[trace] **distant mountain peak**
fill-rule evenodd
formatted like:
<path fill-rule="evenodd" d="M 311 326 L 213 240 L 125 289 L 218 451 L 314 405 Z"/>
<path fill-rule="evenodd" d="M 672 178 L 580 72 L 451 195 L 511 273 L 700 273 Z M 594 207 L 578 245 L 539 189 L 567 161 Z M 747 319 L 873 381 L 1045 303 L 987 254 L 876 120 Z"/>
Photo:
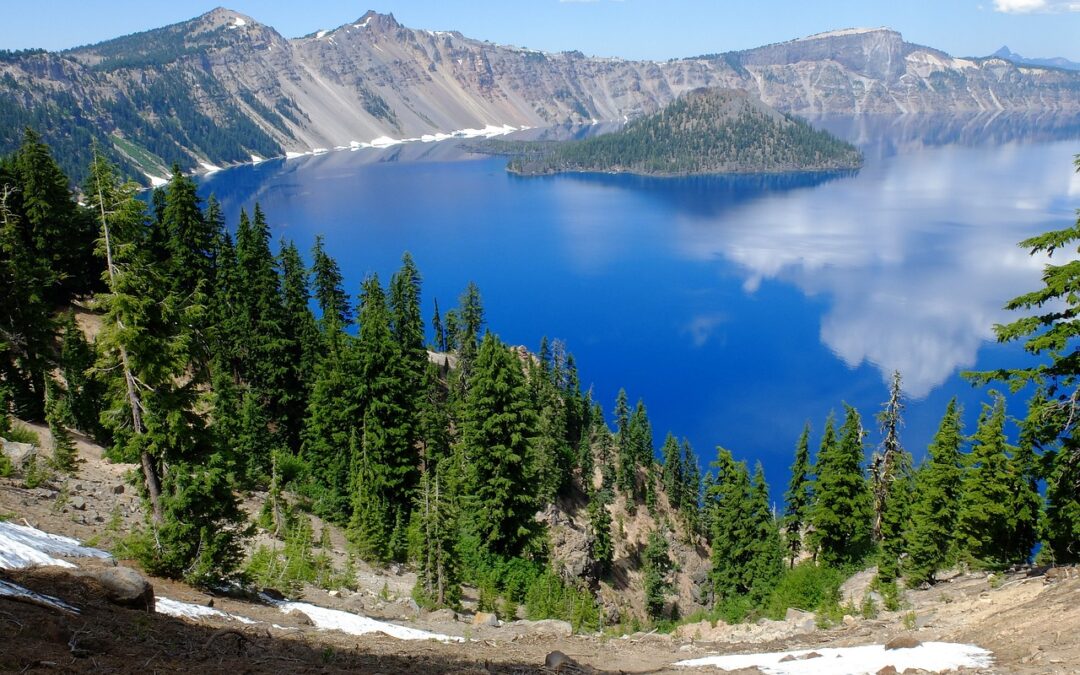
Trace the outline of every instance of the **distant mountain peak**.
<path fill-rule="evenodd" d="M 796 39 L 795 41 L 806 41 L 871 34 L 874 33 L 890 33 L 900 35 L 898 32 L 886 27 L 866 28 L 868 27 L 857 27 L 855 28 L 849 28 L 833 30 L 815 34 Z"/>
<path fill-rule="evenodd" d="M 1010 50 L 1008 46 L 1003 45 L 1003 46 L 989 56 L 1003 58 L 1007 59 L 1012 56 L 1019 56 Z"/>

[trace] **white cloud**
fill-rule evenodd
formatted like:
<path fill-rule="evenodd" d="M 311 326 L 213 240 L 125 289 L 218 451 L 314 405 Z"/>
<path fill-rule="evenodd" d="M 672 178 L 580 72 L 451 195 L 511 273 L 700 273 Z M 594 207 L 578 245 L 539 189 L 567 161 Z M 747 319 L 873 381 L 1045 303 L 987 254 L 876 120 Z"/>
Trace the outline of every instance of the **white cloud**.
<path fill-rule="evenodd" d="M 1046 13 L 1069 12 L 1080 12 L 1080 1 L 1074 0 L 994 0 L 994 7 L 996 11 L 1004 13 Z"/>

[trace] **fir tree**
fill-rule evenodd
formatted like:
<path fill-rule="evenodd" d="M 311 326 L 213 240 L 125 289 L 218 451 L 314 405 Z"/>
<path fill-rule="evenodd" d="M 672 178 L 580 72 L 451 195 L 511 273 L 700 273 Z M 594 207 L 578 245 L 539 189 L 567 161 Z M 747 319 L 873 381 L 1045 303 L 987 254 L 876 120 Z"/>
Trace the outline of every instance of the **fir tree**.
<path fill-rule="evenodd" d="M 461 444 L 470 461 L 472 493 L 471 518 L 484 546 L 496 553 L 512 556 L 519 553 L 532 535 L 534 526 L 533 515 L 537 507 L 533 450 L 535 418 L 528 400 L 528 393 L 520 361 L 490 333 L 485 336 L 478 353 L 473 381 L 464 405 Z"/>
<path fill-rule="evenodd" d="M 170 271 L 169 277 L 177 292 L 182 296 L 194 293 L 199 286 L 208 282 L 211 276 L 216 233 L 213 224 L 204 217 L 196 191 L 196 182 L 182 174 L 178 165 L 173 165 L 173 174 L 167 186 L 161 220 L 165 235 Z"/>
<path fill-rule="evenodd" d="M 432 319 L 432 329 L 434 337 L 433 345 L 436 352 L 444 352 L 448 351 L 446 333 L 440 313 L 437 299 L 434 299 L 434 307 Z"/>
<path fill-rule="evenodd" d="M 905 549 L 905 531 L 910 515 L 913 488 L 912 463 L 911 455 L 902 446 L 899 435 L 899 429 L 902 423 L 903 398 L 899 371 L 893 373 L 889 400 L 878 417 L 883 439 L 880 453 L 875 454 L 872 465 L 872 485 L 874 501 L 874 536 L 880 543 L 878 580 L 891 585 L 899 575 L 900 558 Z"/>
<path fill-rule="evenodd" d="M 108 439 L 100 423 L 99 417 L 103 407 L 104 390 L 98 374 L 94 369 L 96 357 L 93 347 L 87 342 L 82 331 L 78 326 L 72 312 L 67 312 L 61 322 L 61 345 L 58 366 L 67 386 L 67 395 L 73 420 L 74 426 L 101 443 L 107 443 Z"/>
<path fill-rule="evenodd" d="M 871 526 L 872 508 L 870 492 L 861 466 L 864 456 L 863 440 L 865 435 L 858 412 L 852 406 L 845 406 L 845 419 L 838 441 L 834 441 L 832 417 L 828 421 L 816 464 L 815 500 L 811 512 L 812 536 L 819 560 L 827 565 L 840 566 L 859 564 L 871 549 Z"/>
<path fill-rule="evenodd" d="M 797 443 L 794 461 L 791 467 L 791 476 L 785 498 L 785 511 L 783 522 L 785 546 L 789 567 L 794 567 L 795 561 L 803 550 L 803 531 L 808 524 L 812 500 L 809 443 L 810 425 L 807 421 Z"/>
<path fill-rule="evenodd" d="M 710 474 L 705 496 L 706 509 L 710 526 L 710 541 L 712 545 L 711 565 L 709 575 L 716 604 L 721 605 L 749 592 L 748 565 L 753 556 L 754 534 L 754 524 L 750 479 L 744 462 L 736 462 L 728 449 L 717 448 L 717 460 L 711 465 L 715 471 L 715 479 Z"/>
<path fill-rule="evenodd" d="M 643 577 L 646 614 L 653 619 L 663 618 L 667 597 L 671 589 L 671 583 L 668 576 L 673 567 L 667 541 L 661 532 L 654 530 L 649 535 L 647 544 L 643 554 Z"/>
<path fill-rule="evenodd" d="M 911 513 L 911 523 L 906 535 L 906 549 L 908 556 L 904 564 L 904 572 L 908 584 L 914 586 L 924 583 L 933 583 L 935 574 L 947 563 L 954 548 L 954 533 L 962 473 L 960 448 L 963 442 L 962 410 L 953 397 L 949 404 L 928 450 L 928 455 L 916 475 L 916 491 Z"/>
<path fill-rule="evenodd" d="M 396 523 L 407 523 L 408 519 L 402 516 L 411 509 L 419 464 L 410 415 L 415 414 L 415 400 L 408 390 L 407 372 L 402 353 L 392 334 L 391 318 L 384 291 L 375 275 L 364 281 L 361 299 L 359 349 L 362 417 L 361 444 L 374 473 L 375 488 L 389 510 L 386 514 L 386 530 L 393 535 L 397 529 Z M 393 557 L 400 558 L 404 551 L 393 550 Z"/>
<path fill-rule="evenodd" d="M 590 494 L 588 509 L 589 520 L 592 537 L 590 541 L 590 558 L 594 561 L 597 578 L 606 578 L 610 573 L 613 560 L 614 548 L 611 532 L 612 522 L 610 512 L 607 508 L 606 494 L 602 491 L 595 491 Z"/>
<path fill-rule="evenodd" d="M 240 542 L 246 532 L 242 524 L 243 517 L 228 480 L 227 457 L 210 447 L 201 417 L 194 411 L 199 380 L 189 375 L 194 339 L 191 329 L 202 321 L 201 294 L 180 297 L 164 279 L 145 249 L 145 208 L 136 198 L 134 184 L 119 184 L 109 164 L 96 159 L 86 191 L 90 208 L 98 213 L 101 227 L 100 252 L 106 261 L 107 291 L 96 299 L 105 314 L 100 338 L 104 371 L 115 373 L 110 410 L 103 414 L 120 447 L 119 455 L 139 459 L 151 511 L 150 530 L 136 547 L 141 562 L 150 572 L 204 583 L 231 575 L 241 556 Z"/>
<path fill-rule="evenodd" d="M 312 253 L 314 284 L 314 294 L 319 307 L 324 330 L 329 321 L 333 320 L 333 325 L 340 327 L 348 325 L 352 319 L 352 310 L 348 296 L 343 288 L 343 278 L 336 261 L 325 252 L 323 238 L 320 234 L 316 239 Z"/>
<path fill-rule="evenodd" d="M 50 398 L 46 407 L 46 419 L 52 438 L 52 465 L 59 471 L 70 474 L 75 472 L 77 467 L 77 450 L 71 435 L 65 425 L 64 406 L 58 386 L 50 378 L 49 383 Z"/>
<path fill-rule="evenodd" d="M 957 519 L 957 540 L 961 554 L 971 563 L 993 569 L 1003 569 L 1011 564 L 1026 561 L 1032 552 L 1019 550 L 1015 543 L 1019 515 L 1015 489 L 1019 478 L 1009 457 L 1016 449 L 1008 443 L 1004 428 L 1006 419 L 1004 399 L 996 394 L 993 406 L 985 405 L 975 433 L 971 439 L 971 450 L 967 458 L 967 467 L 962 483 Z"/>
<path fill-rule="evenodd" d="M 771 593 L 783 571 L 784 553 L 780 538 L 778 526 L 769 502 L 769 490 L 761 463 L 757 461 L 751 485 L 750 508 L 753 528 L 750 555 L 747 564 L 745 583 L 749 588 L 750 598 L 755 605 L 761 606 Z"/>
<path fill-rule="evenodd" d="M 436 471 L 422 474 L 415 509 L 418 514 L 422 541 L 416 590 L 417 602 L 427 607 L 456 607 L 460 604 L 461 592 L 459 562 L 456 547 L 458 536 L 458 516 L 454 499 L 447 494 L 445 478 Z"/>
<path fill-rule="evenodd" d="M 299 448 L 303 420 L 312 385 L 312 379 L 321 343 L 316 321 L 309 307 L 310 295 L 308 273 L 298 250 L 292 242 L 282 243 L 279 258 L 281 278 L 283 321 L 285 356 L 288 360 L 288 370 L 285 380 L 288 384 L 288 389 L 280 404 L 282 416 L 276 421 L 282 428 L 282 444 L 286 447 Z"/>

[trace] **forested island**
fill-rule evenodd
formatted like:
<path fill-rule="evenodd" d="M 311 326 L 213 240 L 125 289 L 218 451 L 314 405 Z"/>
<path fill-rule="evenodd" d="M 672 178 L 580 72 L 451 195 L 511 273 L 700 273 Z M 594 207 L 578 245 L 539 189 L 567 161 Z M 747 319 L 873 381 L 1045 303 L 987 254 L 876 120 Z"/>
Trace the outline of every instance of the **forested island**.
<path fill-rule="evenodd" d="M 543 143 L 488 141 L 483 148 L 494 153 L 512 155 L 507 170 L 524 176 L 569 172 L 627 173 L 658 176 L 846 170 L 860 168 L 862 156 L 855 147 L 796 118 L 780 113 L 742 91 L 712 88 L 691 91 L 654 114 L 632 121 L 618 132 L 581 140 Z"/>

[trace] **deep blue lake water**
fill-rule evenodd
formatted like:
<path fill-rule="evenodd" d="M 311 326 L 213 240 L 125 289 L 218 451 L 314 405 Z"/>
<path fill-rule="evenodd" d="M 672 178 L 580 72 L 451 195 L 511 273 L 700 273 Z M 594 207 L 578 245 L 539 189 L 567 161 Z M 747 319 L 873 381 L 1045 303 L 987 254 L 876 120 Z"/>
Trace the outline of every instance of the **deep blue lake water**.
<path fill-rule="evenodd" d="M 785 490 L 794 444 L 805 421 L 812 422 L 815 445 L 827 415 L 847 402 L 859 408 L 868 428 L 887 396 L 886 377 L 899 368 L 909 397 L 903 442 L 920 459 L 950 396 L 964 401 L 969 432 L 988 393 L 966 384 L 958 371 L 1018 363 L 1022 350 L 993 343 L 992 324 L 1009 320 L 1003 302 L 1038 285 L 1042 263 L 1015 245 L 1026 236 L 1074 223 L 1080 199 L 1080 177 L 1073 172 L 1073 155 L 1080 151 L 1077 121 L 872 119 L 818 121 L 865 148 L 867 165 L 855 174 L 654 179 L 608 175 L 519 178 L 504 173 L 505 159 L 465 155 L 453 142 L 329 154 L 224 170 L 201 181 L 202 194 L 216 193 L 232 226 L 240 210 L 261 202 L 276 235 L 294 240 L 306 252 L 321 233 L 353 293 L 372 271 L 387 281 L 407 249 L 423 272 L 425 312 L 453 307 L 469 279 L 481 287 L 489 327 L 507 342 L 537 348 L 543 335 L 563 340 L 577 360 L 583 383 L 610 414 L 619 387 L 647 404 L 658 447 L 668 431 L 689 439 L 706 467 L 720 444 L 750 462 L 761 459 L 777 500 Z M 1009 412 L 1023 414 L 1023 401 L 1014 399 Z"/>

